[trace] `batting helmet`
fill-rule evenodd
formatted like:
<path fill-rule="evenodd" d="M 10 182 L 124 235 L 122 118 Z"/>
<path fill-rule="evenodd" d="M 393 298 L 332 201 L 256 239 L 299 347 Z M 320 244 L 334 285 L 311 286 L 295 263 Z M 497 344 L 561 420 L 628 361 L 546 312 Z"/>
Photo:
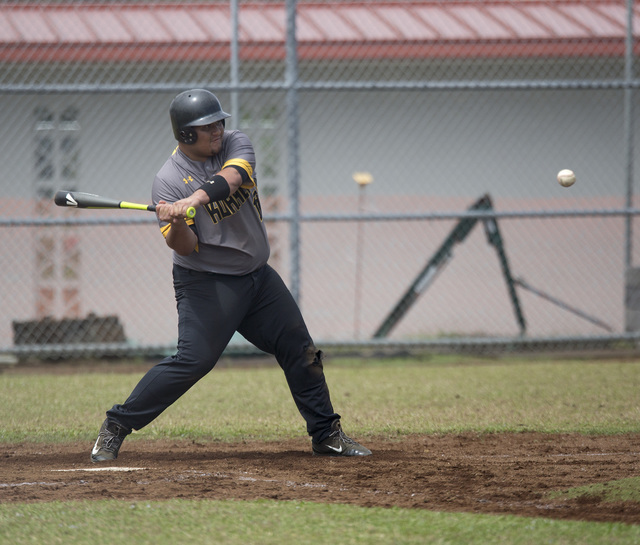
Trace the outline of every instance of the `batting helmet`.
<path fill-rule="evenodd" d="M 220 102 L 214 94 L 204 89 L 192 89 L 181 93 L 175 97 L 171 103 L 169 110 L 174 136 L 180 142 L 187 144 L 194 144 L 197 140 L 197 134 L 193 127 L 210 124 L 227 118 L 231 115 L 223 111 Z"/>

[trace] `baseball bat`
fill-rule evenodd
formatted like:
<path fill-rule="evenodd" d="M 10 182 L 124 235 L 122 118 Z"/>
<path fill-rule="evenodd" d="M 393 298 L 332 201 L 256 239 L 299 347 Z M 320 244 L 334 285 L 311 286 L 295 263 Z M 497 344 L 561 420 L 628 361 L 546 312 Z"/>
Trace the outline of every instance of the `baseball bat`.
<path fill-rule="evenodd" d="M 145 210 L 155 212 L 157 206 L 123 201 L 87 193 L 61 190 L 56 192 L 54 199 L 55 204 L 59 206 L 68 207 L 94 209 L 124 209 Z M 196 211 L 194 207 L 187 208 L 187 217 L 194 218 Z"/>

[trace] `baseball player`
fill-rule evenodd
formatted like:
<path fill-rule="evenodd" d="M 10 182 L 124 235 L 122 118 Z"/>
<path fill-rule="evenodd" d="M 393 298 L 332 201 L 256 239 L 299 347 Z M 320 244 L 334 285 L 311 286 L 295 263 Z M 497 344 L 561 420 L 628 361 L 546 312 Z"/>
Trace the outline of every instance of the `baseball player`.
<path fill-rule="evenodd" d="M 225 119 L 229 117 L 214 94 L 205 89 L 192 89 L 175 96 L 169 108 L 171 123 L 178 146 L 154 178 L 152 193 L 161 232 L 173 253 L 173 280 L 178 313 L 178 351 L 151 368 L 135 387 L 126 401 L 109 409 L 91 453 L 91 461 L 98 462 L 116 459 L 124 438 L 133 430 L 139 430 L 151 422 L 213 368 L 236 331 L 261 350 L 274 356 L 284 373 L 296 406 L 306 423 L 313 454 L 335 456 L 367 456 L 371 451 L 348 437 L 341 429 L 340 416 L 333 409 L 323 370 L 322 353 L 315 346 L 296 303 L 277 272 L 267 264 L 270 251 L 257 189 L 254 148 L 248 137 L 238 130 L 225 131 Z M 193 220 L 186 217 L 189 206 L 199 210 Z"/>

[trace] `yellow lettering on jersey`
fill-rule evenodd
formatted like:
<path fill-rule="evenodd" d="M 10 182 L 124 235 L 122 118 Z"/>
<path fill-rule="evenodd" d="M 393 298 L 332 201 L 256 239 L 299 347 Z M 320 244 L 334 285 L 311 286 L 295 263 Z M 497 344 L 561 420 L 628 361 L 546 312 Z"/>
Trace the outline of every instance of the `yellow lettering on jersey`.
<path fill-rule="evenodd" d="M 241 187 L 235 193 L 224 200 L 210 203 L 204 206 L 215 224 L 237 213 L 242 205 L 251 197 L 251 191 Z"/>
<path fill-rule="evenodd" d="M 257 212 L 260 220 L 262 223 L 263 219 L 263 216 L 262 209 L 257 189 L 254 191 L 253 198 L 253 205 Z"/>

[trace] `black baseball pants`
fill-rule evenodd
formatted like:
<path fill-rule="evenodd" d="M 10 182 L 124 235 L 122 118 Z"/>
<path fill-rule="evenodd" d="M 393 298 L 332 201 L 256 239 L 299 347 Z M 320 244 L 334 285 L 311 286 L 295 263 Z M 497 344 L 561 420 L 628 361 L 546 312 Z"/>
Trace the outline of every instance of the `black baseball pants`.
<path fill-rule="evenodd" d="M 106 415 L 129 429 L 141 429 L 152 421 L 214 367 L 236 331 L 262 351 L 274 355 L 284 373 L 297 408 L 306 421 L 308 433 L 317 441 L 321 441 L 328 435 L 331 423 L 341 417 L 334 412 L 323 370 L 322 354 L 314 345 L 297 304 L 277 272 L 267 264 L 255 272 L 244 276 L 233 276 L 199 272 L 174 265 L 173 275 L 178 314 L 178 345 L 176 354 L 163 360 L 147 372 L 134 389 L 124 404 L 113 406 Z"/>

